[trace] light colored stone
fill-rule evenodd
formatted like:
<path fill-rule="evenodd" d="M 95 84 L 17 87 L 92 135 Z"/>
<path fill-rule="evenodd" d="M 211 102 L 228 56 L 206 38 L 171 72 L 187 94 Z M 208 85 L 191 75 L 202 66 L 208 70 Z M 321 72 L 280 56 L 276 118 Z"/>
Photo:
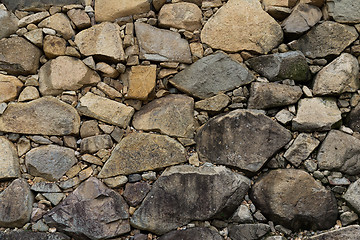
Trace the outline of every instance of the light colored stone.
<path fill-rule="evenodd" d="M 43 12 L 34 13 L 36 14 L 31 14 L 20 19 L 18 23 L 18 27 L 25 27 L 30 24 L 36 24 L 43 20 L 45 18 L 50 16 L 49 12 L 45 11 L 41 11 Z"/>
<path fill-rule="evenodd" d="M 20 171 L 19 160 L 17 152 L 15 146 L 6 138 L 1 136 L 0 139 L 0 162 L 1 166 L 0 171 L 0 179 L 3 180 L 20 177 Z"/>
<path fill-rule="evenodd" d="M 18 100 L 20 102 L 29 101 L 34 100 L 39 98 L 40 96 L 39 92 L 36 87 L 32 86 L 28 86 L 23 89 L 23 90 L 20 94 Z"/>
<path fill-rule="evenodd" d="M 224 94 L 217 94 L 219 95 L 202 100 L 199 101 L 195 103 L 195 109 L 200 110 L 208 111 L 213 112 L 219 112 L 225 108 L 230 102 L 231 99 L 226 95 Z"/>
<path fill-rule="evenodd" d="M 130 99 L 134 99 L 145 100 L 147 99 L 150 93 L 152 93 L 155 87 L 156 83 L 156 65 L 149 65 L 147 66 L 135 66 L 131 67 L 131 70 L 129 74 L 128 81 L 128 91 L 125 97 Z"/>
<path fill-rule="evenodd" d="M 104 62 L 98 62 L 100 63 L 96 63 L 95 68 L 96 70 L 101 72 L 103 77 L 117 78 L 119 76 L 119 72 L 114 68 L 108 64 Z"/>
<path fill-rule="evenodd" d="M 43 45 L 43 30 L 41 29 L 34 29 L 36 30 L 32 30 L 24 34 L 24 37 L 32 43 L 38 47 L 42 47 Z"/>
<path fill-rule="evenodd" d="M 287 124 L 287 123 L 291 122 L 291 121 L 295 116 L 289 111 L 285 109 L 282 109 L 282 110 L 278 112 L 275 116 L 276 120 L 283 124 Z"/>
<path fill-rule="evenodd" d="M 128 181 L 128 178 L 125 176 L 115 176 L 117 177 L 107 178 L 103 180 L 106 185 L 111 188 L 116 188 L 124 186 Z"/>
<path fill-rule="evenodd" d="M 50 59 L 55 58 L 58 56 L 65 55 L 66 47 L 66 40 L 62 38 L 54 36 L 48 35 L 46 36 L 45 36 L 43 44 L 43 50 L 46 56 L 46 57 Z"/>
<path fill-rule="evenodd" d="M 9 37 L 11 34 L 15 33 L 18 29 L 18 22 L 19 20 L 12 12 L 4 10 L 0 10 L 0 27 L 1 25 L 0 34 L 0 39 L 3 38 Z"/>
<path fill-rule="evenodd" d="M 90 18 L 83 9 L 72 9 L 71 10 L 67 12 L 67 14 L 68 16 L 78 29 L 80 30 L 91 26 L 91 23 Z"/>
<path fill-rule="evenodd" d="M 357 213 L 360 213 L 360 180 L 357 180 L 349 186 L 346 192 L 343 196 L 343 199 L 353 208 L 354 208 Z"/>
<path fill-rule="evenodd" d="M 62 13 L 56 13 L 56 14 L 49 17 L 45 19 L 38 24 L 38 27 L 43 28 L 50 28 L 54 30 L 67 40 L 71 38 L 75 35 L 75 32 L 72 27 L 70 21 L 66 15 Z"/>
<path fill-rule="evenodd" d="M 329 16 L 331 16 L 336 22 L 349 24 L 353 24 L 360 23 L 360 2 L 356 0 L 327 0 L 326 5 L 328 10 Z"/>
<path fill-rule="evenodd" d="M 0 74 L 0 102 L 8 102 L 16 99 L 20 91 L 23 86 L 23 83 L 17 78 L 13 76 L 6 75 Z"/>
<path fill-rule="evenodd" d="M 113 144 L 112 140 L 110 136 L 106 134 L 102 134 L 104 135 L 99 135 L 87 137 L 88 138 L 83 138 L 80 145 L 80 151 L 83 153 L 94 153 L 102 149 L 108 149 L 112 148 Z"/>

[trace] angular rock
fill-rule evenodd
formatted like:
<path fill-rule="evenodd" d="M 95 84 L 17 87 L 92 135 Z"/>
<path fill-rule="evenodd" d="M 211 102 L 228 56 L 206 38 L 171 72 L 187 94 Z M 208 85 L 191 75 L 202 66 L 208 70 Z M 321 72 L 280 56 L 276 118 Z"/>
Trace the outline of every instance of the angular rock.
<path fill-rule="evenodd" d="M 57 13 L 45 19 L 38 24 L 38 27 L 43 28 L 50 28 L 54 30 L 67 40 L 71 39 L 75 34 L 75 32 L 72 27 L 69 19 L 65 14 L 61 13 Z"/>
<path fill-rule="evenodd" d="M 303 170 L 291 169 L 280 169 L 271 171 L 259 178 L 253 186 L 250 197 L 257 208 L 270 220 L 285 227 L 296 231 L 300 229 L 306 229 L 321 230 L 331 228 L 336 222 L 338 212 L 336 200 L 332 192 L 326 189 L 321 183 L 316 181 L 312 176 Z"/>
<path fill-rule="evenodd" d="M 39 75 L 39 89 L 42 95 L 56 95 L 66 90 L 77 90 L 86 85 L 95 85 L 102 80 L 99 75 L 88 67 L 80 60 L 72 57 L 66 56 L 60 56 L 55 59 L 51 60 L 46 63 L 40 68 Z"/>
<path fill-rule="evenodd" d="M 66 196 L 64 193 L 43 193 L 40 195 L 42 195 L 48 200 L 52 203 L 53 206 L 55 206 L 59 204 Z"/>
<path fill-rule="evenodd" d="M 184 39 L 182 39 L 180 34 L 172 31 L 160 29 L 144 23 L 139 22 L 135 22 L 135 28 L 137 39 L 139 43 L 140 51 L 140 59 L 154 61 L 172 61 L 186 63 L 192 63 L 190 49 L 188 42 Z"/>
<path fill-rule="evenodd" d="M 270 226 L 266 224 L 260 223 L 256 224 L 246 224 L 234 225 L 230 225 L 229 230 L 229 237 L 231 237 L 231 239 L 251 240 L 255 240 L 259 239 L 269 232 L 270 232 Z"/>
<path fill-rule="evenodd" d="M 151 186 L 146 182 L 138 182 L 136 183 L 130 183 L 126 184 L 125 189 L 123 195 L 124 199 L 126 200 L 129 205 L 134 207 L 140 204 L 146 196 L 149 191 L 151 190 Z"/>
<path fill-rule="evenodd" d="M 360 226 L 358 225 L 350 225 L 352 226 L 343 227 L 339 229 L 333 230 L 310 237 L 310 240 L 344 240 L 342 239 L 351 240 L 357 240 L 360 234 Z"/>
<path fill-rule="evenodd" d="M 283 124 L 287 124 L 287 123 L 291 122 L 291 121 L 294 117 L 294 115 L 289 111 L 285 109 L 282 109 L 282 110 L 278 112 L 275 116 L 276 120 Z"/>
<path fill-rule="evenodd" d="M 208 161 L 217 164 L 222 164 L 242 169 L 251 172 L 257 172 L 272 155 L 289 142 L 292 138 L 290 132 L 279 124 L 263 114 L 255 111 L 247 110 L 235 110 L 229 113 L 212 118 L 199 130 L 196 139 L 198 152 L 202 161 Z M 263 144 L 265 142 L 268 144 Z"/>
<path fill-rule="evenodd" d="M 351 207 L 355 209 L 355 210 L 359 215 L 360 211 L 360 181 L 358 180 L 357 180 L 349 186 L 346 192 L 343 196 L 343 198 Z"/>
<path fill-rule="evenodd" d="M 284 106 L 295 104 L 299 100 L 303 93 L 299 86 L 292 86 L 283 84 L 273 83 L 265 83 L 255 82 L 251 84 L 250 97 L 248 101 L 248 108 L 257 109 L 265 109 Z"/>
<path fill-rule="evenodd" d="M 45 54 L 47 58 L 51 59 L 56 57 L 59 56 L 65 55 L 66 47 L 66 40 L 62 38 L 54 36 L 48 35 L 44 37 L 43 49 Z"/>
<path fill-rule="evenodd" d="M 195 30 L 201 29 L 202 25 L 201 22 L 202 16 L 202 12 L 200 8 L 196 4 L 183 2 L 178 2 L 180 3 L 168 4 L 164 5 L 160 10 L 158 19 L 160 27 L 171 28 L 171 27 L 179 29 L 184 29 L 192 32 Z"/>
<path fill-rule="evenodd" d="M 199 101 L 195 103 L 195 109 L 200 110 L 212 112 L 219 112 L 222 110 L 230 103 L 231 99 L 225 94 L 219 94 L 212 97 Z"/>
<path fill-rule="evenodd" d="M 139 130 L 150 131 L 155 131 L 171 136 L 179 137 L 192 138 L 194 130 L 194 100 L 188 96 L 176 94 L 172 94 L 155 100 L 142 107 L 140 110 L 135 113 L 132 123 L 135 128 Z"/>
<path fill-rule="evenodd" d="M 55 181 L 60 179 L 77 161 L 75 155 L 75 151 L 72 149 L 55 145 L 47 145 L 34 148 L 28 152 L 25 157 L 25 163 L 29 173 L 34 176 L 37 176 L 45 178 L 50 181 Z"/>
<path fill-rule="evenodd" d="M 81 152 L 95 153 L 101 149 L 108 149 L 112 148 L 113 144 L 113 142 L 110 136 L 110 135 L 105 134 L 103 135 L 98 135 L 85 138 L 83 138 L 81 142 L 80 147 Z"/>
<path fill-rule="evenodd" d="M 327 131 L 331 129 L 336 127 L 341 121 L 341 113 L 337 106 L 335 99 L 331 98 L 323 98 L 318 97 L 314 98 L 309 98 L 301 99 L 298 103 L 298 109 L 296 117 L 292 121 L 292 129 L 298 131 Z"/>
<path fill-rule="evenodd" d="M 98 176 L 100 178 L 106 178 L 119 175 L 127 175 L 139 172 L 153 170 L 166 167 L 185 162 L 187 161 L 184 147 L 178 142 L 170 137 L 156 134 L 142 133 L 133 133 L 122 139 L 118 145 L 114 149 L 110 157 L 103 167 Z"/>
<path fill-rule="evenodd" d="M 8 9 L 13 10 L 17 9 L 22 10 L 29 10 L 43 8 L 48 8 L 53 5 L 57 5 L 57 6 L 73 4 L 80 4 L 84 1 L 82 0 L 15 0 L 17 1 L 9 0 L 2 0 L 2 2 L 6 5 Z"/>
<path fill-rule="evenodd" d="M 44 97 L 25 103 L 10 103 L 4 113 L 0 117 L 0 131 L 7 132 L 28 134 L 51 135 L 63 135 L 78 134 L 80 126 L 80 117 L 75 109 L 69 105 L 53 97 Z"/>
<path fill-rule="evenodd" d="M 50 16 L 50 13 L 47 11 L 42 11 L 37 13 L 28 15 L 20 19 L 18 23 L 18 27 L 25 27 L 30 24 L 36 24 L 38 23 L 45 18 Z"/>
<path fill-rule="evenodd" d="M 352 24 L 360 23 L 360 2 L 356 0 L 328 0 L 326 3 L 329 15 L 330 16 L 337 22 L 341 23 Z"/>
<path fill-rule="evenodd" d="M 256 57 L 250 59 L 245 62 L 254 70 L 271 81 L 275 81 L 287 79 L 291 79 L 297 82 L 307 82 L 311 77 L 310 71 L 305 56 L 299 51 L 292 51 L 284 53 L 278 53 Z"/>
<path fill-rule="evenodd" d="M 127 98 L 133 99 L 146 100 L 151 92 L 153 92 L 154 89 L 156 85 L 156 65 L 142 66 L 138 65 L 140 66 L 135 66 L 131 67 L 131 70 L 129 74 L 128 85 L 128 91 L 126 97 Z"/>
<path fill-rule="evenodd" d="M 67 15 L 79 30 L 90 27 L 91 25 L 90 17 L 88 15 L 84 10 L 80 9 L 71 9 L 71 10 L 67 12 Z"/>
<path fill-rule="evenodd" d="M 65 234 L 59 233 L 52 233 L 38 232 L 19 230 L 12 230 L 14 231 L 0 232 L 0 239 L 5 240 L 70 240 L 70 237 L 66 236 Z"/>
<path fill-rule="evenodd" d="M 356 107 L 351 110 L 346 119 L 346 123 L 353 131 L 360 132 L 360 105 L 359 103 Z"/>
<path fill-rule="evenodd" d="M 253 51 L 261 54 L 265 54 L 281 43 L 283 36 L 282 30 L 279 24 L 269 15 L 263 10 L 259 1 L 255 0 L 230 0 L 214 14 L 212 18 L 205 24 L 201 33 L 201 41 L 213 48 L 231 52 L 237 52 L 242 50 Z"/>
<path fill-rule="evenodd" d="M 42 54 L 40 50 L 35 46 L 30 43 L 23 38 L 19 37 L 15 37 L 13 38 L 6 38 L 0 40 L 0 70 L 7 72 L 9 74 L 18 75 L 22 75 L 35 74 L 39 66 L 39 59 Z"/>
<path fill-rule="evenodd" d="M 330 21 L 326 21 L 314 27 L 306 34 L 299 39 L 295 41 L 290 43 L 291 47 L 304 53 L 305 56 L 311 58 L 320 58 L 329 56 L 334 55 L 338 55 L 347 47 L 358 38 L 358 34 L 355 28 L 351 26 L 345 25 Z"/>
<path fill-rule="evenodd" d="M 0 74 L 0 102 L 7 102 L 12 101 L 16 99 L 20 91 L 23 86 L 23 83 L 17 78 L 13 76 L 11 76 Z"/>
<path fill-rule="evenodd" d="M 18 29 L 18 23 L 19 19 L 11 12 L 10 11 L 0 10 L 0 23 L 1 27 L 0 32 L 0 39 L 8 37 L 12 34 L 14 34 Z"/>
<path fill-rule="evenodd" d="M 32 210 L 32 205 L 34 201 L 34 197 L 26 180 L 22 179 L 16 179 L 2 192 L 0 194 L 0 227 L 9 227 L 13 228 L 16 227 L 20 228 L 26 223 L 30 221 L 30 218 Z"/>
<path fill-rule="evenodd" d="M 218 218 L 222 219 L 230 216 L 244 197 L 250 186 L 250 180 L 239 174 L 226 169 L 225 167 L 205 166 L 199 168 L 187 165 L 173 167 L 166 169 L 155 183 L 140 207 L 135 212 L 130 221 L 132 226 L 142 230 L 146 230 L 158 234 L 163 234 L 186 224 L 193 220 L 204 220 L 214 218 Z"/>
<path fill-rule="evenodd" d="M 80 114 L 100 120 L 107 123 L 119 126 L 125 128 L 128 126 L 131 119 L 135 111 L 134 108 L 130 107 L 118 102 L 96 95 L 92 93 L 88 92 L 86 95 L 80 98 L 80 102 L 77 108 Z"/>
<path fill-rule="evenodd" d="M 350 54 L 344 53 L 337 58 L 318 72 L 314 80 L 313 91 L 313 95 L 336 95 L 341 94 L 345 92 L 354 92 L 358 90 L 360 86 L 359 79 L 359 64 L 356 58 Z"/>
<path fill-rule="evenodd" d="M 40 28 L 38 28 L 25 33 L 24 36 L 25 38 L 35 45 L 40 48 L 42 48 L 43 44 L 43 30 Z"/>
<path fill-rule="evenodd" d="M 15 178 L 21 177 L 20 176 L 20 171 L 19 160 L 17 152 L 15 146 L 5 137 L 0 136 L 0 166 L 1 164 L 0 173 L 0 180 Z"/>
<path fill-rule="evenodd" d="M 92 176 L 91 178 L 84 182 L 61 203 L 44 216 L 45 223 L 52 227 L 56 227 L 60 232 L 65 232 L 76 239 L 106 239 L 115 237 L 130 231 L 128 207 L 126 203 L 120 194 L 106 187 L 102 182 Z"/>
<path fill-rule="evenodd" d="M 183 230 L 178 230 L 172 231 L 160 237 L 159 240 L 191 240 L 196 239 L 217 240 L 221 240 L 223 239 L 219 233 L 212 229 L 203 227 L 196 227 L 194 228 L 190 228 Z"/>
<path fill-rule="evenodd" d="M 25 87 L 23 91 L 20 94 L 18 98 L 18 102 L 28 101 L 37 99 L 41 96 L 40 95 L 36 87 L 32 86 L 27 86 L 29 87 Z"/>
<path fill-rule="evenodd" d="M 44 193 L 60 193 L 61 191 L 59 187 L 54 183 L 46 182 L 36 182 L 38 183 L 34 183 L 31 187 L 31 190 L 34 191 Z"/>
<path fill-rule="evenodd" d="M 342 172 L 346 174 L 352 175 L 356 175 L 360 173 L 360 140 L 352 136 L 341 131 L 335 130 L 331 130 L 328 134 L 325 139 L 322 143 L 317 156 L 318 165 L 321 170 L 334 170 Z"/>
<path fill-rule="evenodd" d="M 98 22 L 106 22 L 104 21 L 112 22 L 119 18 L 142 13 L 146 13 L 150 11 L 150 2 L 146 0 L 134 0 L 130 1 L 126 0 L 95 0 L 95 20 Z"/>
<path fill-rule="evenodd" d="M 198 98 L 203 99 L 214 96 L 217 94 L 228 91 L 247 84 L 255 80 L 254 75 L 244 66 L 233 60 L 224 53 L 215 53 L 217 54 L 210 55 L 199 60 L 170 79 L 170 83 L 172 84 L 180 90 Z"/>
<path fill-rule="evenodd" d="M 122 42 L 120 34 L 120 26 L 114 23 L 105 22 L 84 30 L 78 33 L 75 37 L 75 42 L 79 49 L 82 54 L 86 56 L 93 56 L 101 60 L 116 62 L 120 61 L 125 60 L 125 54 L 123 49 Z"/>

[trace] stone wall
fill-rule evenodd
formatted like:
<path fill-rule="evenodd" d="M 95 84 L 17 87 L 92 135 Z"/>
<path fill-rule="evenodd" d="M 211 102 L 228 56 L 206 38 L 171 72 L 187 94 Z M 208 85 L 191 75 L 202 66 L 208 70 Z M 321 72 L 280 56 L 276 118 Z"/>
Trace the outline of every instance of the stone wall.
<path fill-rule="evenodd" d="M 360 104 L 359 61 L 360 1 L 356 0 L 152 0 L 2 0 L 0 13 L 0 239 L 80 240 L 85 239 L 152 240 L 189 239 L 222 240 L 346 239 L 354 240 L 360 237 L 359 215 L 360 211 Z"/>

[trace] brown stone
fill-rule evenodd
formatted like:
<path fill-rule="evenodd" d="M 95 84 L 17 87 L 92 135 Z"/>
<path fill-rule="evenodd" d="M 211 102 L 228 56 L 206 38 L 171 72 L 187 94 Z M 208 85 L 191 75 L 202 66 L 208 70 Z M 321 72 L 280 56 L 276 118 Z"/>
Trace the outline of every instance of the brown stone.
<path fill-rule="evenodd" d="M 129 74 L 128 85 L 128 91 L 126 97 L 126 98 L 133 99 L 146 100 L 151 92 L 153 92 L 154 89 L 156 84 L 156 65 L 151 65 L 147 66 L 135 66 L 131 67 L 131 70 Z"/>
<path fill-rule="evenodd" d="M 6 102 L 11 101 L 16 99 L 20 91 L 23 86 L 23 83 L 17 78 L 13 76 L 11 76 L 0 74 L 0 102 Z"/>
<path fill-rule="evenodd" d="M 75 32 L 72 27 L 69 19 L 65 14 L 61 13 L 57 13 L 45 19 L 38 24 L 38 27 L 43 28 L 49 28 L 53 29 L 63 37 L 67 40 L 71 38 L 75 35 Z"/>
<path fill-rule="evenodd" d="M 48 35 L 44 37 L 43 48 L 45 54 L 47 58 L 51 58 L 49 59 L 55 58 L 58 56 L 65 55 L 66 47 L 66 40 L 62 38 L 54 36 Z"/>
<path fill-rule="evenodd" d="M 83 10 L 79 9 L 72 9 L 67 12 L 67 14 L 68 16 L 78 29 L 80 30 L 91 26 L 90 18 L 87 13 Z"/>

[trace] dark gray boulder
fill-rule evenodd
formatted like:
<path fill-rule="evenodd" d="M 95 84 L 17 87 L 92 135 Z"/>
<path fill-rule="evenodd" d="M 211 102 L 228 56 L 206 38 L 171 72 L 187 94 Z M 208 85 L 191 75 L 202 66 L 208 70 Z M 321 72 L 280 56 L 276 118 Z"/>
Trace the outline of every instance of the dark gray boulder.
<path fill-rule="evenodd" d="M 71 238 L 64 234 L 60 233 L 52 233 L 38 232 L 19 230 L 12 230 L 14 231 L 4 232 L 0 232 L 0 239 L 3 240 L 71 240 L 69 239 Z"/>
<path fill-rule="evenodd" d="M 216 232 L 216 231 L 209 228 L 201 227 L 197 227 L 184 230 L 182 230 L 172 231 L 160 237 L 159 240 L 191 240 L 195 239 L 212 240 L 221 240 L 223 239 L 220 234 Z"/>

